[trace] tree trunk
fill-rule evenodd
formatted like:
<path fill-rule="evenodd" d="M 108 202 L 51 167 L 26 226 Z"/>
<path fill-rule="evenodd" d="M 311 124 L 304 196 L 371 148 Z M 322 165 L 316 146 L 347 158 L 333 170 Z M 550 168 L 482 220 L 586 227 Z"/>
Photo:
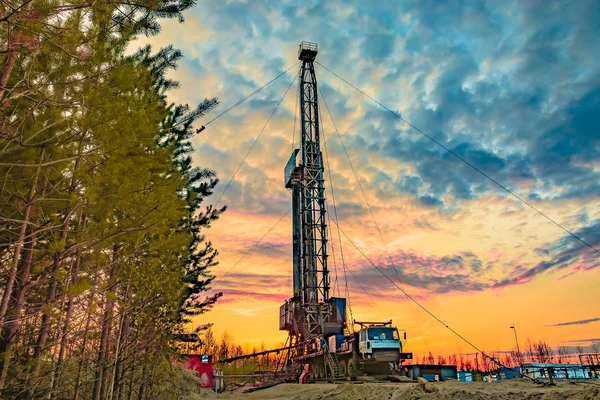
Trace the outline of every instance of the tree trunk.
<path fill-rule="evenodd" d="M 56 341 L 53 346 L 54 347 L 51 358 L 52 370 L 50 378 L 50 383 L 48 389 L 48 399 L 54 398 L 54 393 L 56 377 L 58 369 L 58 356 L 59 350 L 58 341 L 61 335 L 61 328 L 63 324 L 64 313 L 63 311 L 66 305 L 66 299 L 63 295 L 59 309 L 59 316 L 58 320 L 56 324 Z"/>
<path fill-rule="evenodd" d="M 57 362 L 54 377 L 54 384 L 52 390 L 53 394 L 56 388 L 60 386 L 62 373 L 61 369 L 67 345 L 67 337 L 73 311 L 73 296 L 69 295 L 65 313 L 65 318 L 62 330 L 59 332 L 60 344 Z M 70 283 L 72 285 L 76 284 L 79 278 L 79 273 L 81 261 L 81 251 L 79 248 L 77 251 L 75 263 L 71 271 Z M 78 225 L 82 227 L 82 230 L 85 230 L 85 215 L 81 214 Z"/>
<path fill-rule="evenodd" d="M 115 384 L 114 389 L 113 396 L 116 400 L 120 400 L 122 397 L 123 387 L 125 382 L 124 379 L 125 374 L 124 373 L 123 349 L 125 348 L 124 342 L 129 333 L 129 317 L 126 313 L 123 318 L 122 332 L 121 337 L 121 346 L 120 357 L 116 360 L 115 373 Z"/>
<path fill-rule="evenodd" d="M 37 168 L 34 174 L 32 183 L 28 197 L 19 237 L 16 243 L 11 266 L 10 272 L 2 298 L 0 306 L 0 327 L 3 327 L 7 309 L 12 293 L 14 284 L 16 279 L 17 271 L 23 246 L 24 246 L 26 233 L 33 204 L 33 200 L 35 195 L 41 169 L 41 165 L 45 156 L 46 147 L 42 147 Z M 2 388 L 2 384 L 0 381 L 0 389 Z"/>
<path fill-rule="evenodd" d="M 117 247 L 113 248 L 113 265 L 111 269 L 108 282 L 106 299 L 104 307 L 104 311 L 102 323 L 100 347 L 98 353 L 98 358 L 95 376 L 93 400 L 105 400 L 107 387 L 106 382 L 107 378 L 110 344 L 110 332 L 112 327 L 113 313 L 114 315 L 115 295 L 109 296 L 109 292 L 115 293 L 116 283 L 116 277 L 115 277 L 117 265 L 116 259 L 117 257 Z"/>
<path fill-rule="evenodd" d="M 12 32 L 19 28 L 14 27 L 10 33 L 9 31 L 8 44 L 8 53 L 4 64 L 0 70 L 0 105 L 4 104 L 3 98 L 6 91 L 6 87 L 11 74 L 15 63 L 17 58 L 20 53 L 20 48 L 22 47 L 19 43 L 15 43 L 12 39 Z M 24 7 L 22 13 L 28 14 L 31 8 L 33 1 L 29 1 Z"/>
<path fill-rule="evenodd" d="M 144 364 L 142 370 L 140 382 L 140 386 L 138 394 L 138 400 L 142 400 L 146 397 L 144 397 L 144 392 L 146 380 L 145 377 L 147 369 L 148 363 L 148 359 L 149 358 L 145 357 Z"/>
<path fill-rule="evenodd" d="M 122 355 L 122 350 L 125 346 L 125 340 L 129 331 L 129 320 L 126 308 L 129 297 L 131 278 L 129 278 L 125 292 L 123 305 L 121 308 L 121 319 L 118 338 L 116 346 L 114 368 L 109 396 L 109 400 L 114 398 L 119 399 L 120 397 L 120 390 L 122 383 L 122 372 L 123 368 Z"/>
<path fill-rule="evenodd" d="M 91 322 L 92 312 L 92 307 L 94 300 L 95 291 L 92 289 L 90 293 L 90 298 L 88 307 L 88 311 L 84 331 L 84 335 L 83 340 L 81 346 L 81 359 L 78 366 L 78 370 L 75 383 L 73 400 L 79 400 L 79 393 L 81 382 L 82 368 L 83 370 L 84 365 L 87 366 L 87 363 L 85 357 L 85 350 L 87 345 L 88 339 L 88 335 Z"/>
<path fill-rule="evenodd" d="M 39 215 L 31 225 L 27 223 L 31 215 L 33 198 L 37 189 L 36 187 L 39 180 L 40 169 L 38 169 L 35 174 L 29 196 L 29 200 L 25 211 L 25 215 L 20 237 L 20 242 L 17 243 L 17 248 L 21 244 L 23 247 L 26 237 L 30 237 L 25 249 L 26 253 L 25 260 L 19 260 L 21 249 L 15 251 L 13 258 L 13 267 L 16 260 L 17 269 L 11 272 L 4 294 L 2 301 L 3 306 L 6 298 L 7 303 L 7 307 L 3 309 L 1 316 L 3 322 L 1 325 L 2 339 L 0 342 L 0 354 L 3 354 L 2 368 L 0 374 L 0 394 L 4 388 L 12 356 L 13 347 L 17 338 L 26 291 L 29 280 L 36 241 L 36 234 L 33 230 L 33 224 L 39 223 Z M 45 148 L 41 149 L 40 160 L 42 160 L 45 154 Z M 8 305 L 11 305 L 8 322 L 6 319 L 8 309 Z M 46 190 L 45 184 L 42 190 L 42 198 Z M 14 298 L 10 294 L 14 288 L 15 294 Z M 17 267 L 21 265 L 20 269 Z M 16 281 L 16 288 L 14 285 Z"/>
<path fill-rule="evenodd" d="M 27 285 L 29 280 L 30 271 L 36 239 L 34 234 L 30 233 L 32 237 L 26 248 L 26 255 L 24 265 L 17 277 L 16 295 L 14 300 L 11 298 L 10 304 L 12 305 L 8 314 L 8 320 L 6 320 L 2 330 L 2 338 L 0 342 L 0 354 L 3 354 L 2 369 L 0 375 L 0 394 L 4 387 L 10 364 L 12 357 L 13 347 L 17 340 L 19 327 L 21 324 L 22 315 L 21 310 L 24 302 L 25 294 L 25 285 Z"/>
<path fill-rule="evenodd" d="M 131 398 L 133 394 L 133 387 L 135 371 L 135 366 L 137 357 L 137 353 L 134 348 L 133 358 L 131 364 L 131 371 L 129 381 L 128 389 L 127 400 L 131 400 Z M 120 398 L 117 400 L 121 400 Z"/>
<path fill-rule="evenodd" d="M 41 325 L 36 345 L 34 348 L 34 365 L 33 370 L 29 379 L 30 387 L 29 391 L 32 397 L 34 397 L 36 388 L 37 380 L 40 371 L 42 355 L 45 349 L 47 340 L 49 335 L 52 317 L 52 306 L 55 302 L 58 285 L 57 275 L 62 265 L 62 251 L 57 251 L 54 255 L 53 266 L 49 275 L 50 281 L 46 297 L 45 305 L 43 307 L 43 312 Z M 69 220 L 71 215 L 71 211 L 68 207 L 64 213 L 64 218 L 60 236 L 60 240 L 64 242 L 67 235 Z"/>
<path fill-rule="evenodd" d="M 55 251 L 53 265 L 49 278 L 50 282 L 46 299 L 46 305 L 42 319 L 42 324 L 34 354 L 35 362 L 30 382 L 34 383 L 31 387 L 35 390 L 35 381 L 38 377 L 41 365 L 41 358 L 49 333 L 51 321 L 51 308 L 56 299 L 56 295 L 58 284 L 56 277 L 62 265 L 63 256 L 64 250 Z M 68 190 L 70 196 L 75 190 L 77 186 L 77 174 L 81 160 L 81 154 L 83 150 L 83 146 L 85 135 L 83 133 L 79 139 L 78 151 L 72 173 L 70 184 Z M 61 243 L 65 243 L 69 229 L 69 223 L 74 207 L 68 202 L 64 211 L 64 217 L 60 237 Z"/>

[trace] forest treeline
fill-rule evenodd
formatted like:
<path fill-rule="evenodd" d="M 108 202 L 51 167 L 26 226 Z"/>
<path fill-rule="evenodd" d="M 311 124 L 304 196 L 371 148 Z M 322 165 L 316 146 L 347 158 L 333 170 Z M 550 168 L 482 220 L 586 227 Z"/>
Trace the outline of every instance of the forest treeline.
<path fill-rule="evenodd" d="M 584 348 L 581 346 L 572 347 L 560 346 L 553 348 L 544 340 L 533 341 L 528 337 L 525 342 L 525 346 L 521 349 L 514 348 L 509 351 L 486 353 L 488 357 L 481 353 L 456 354 L 456 353 L 446 355 L 438 354 L 433 354 L 430 350 L 428 354 L 416 355 L 411 363 L 450 365 L 456 365 L 459 371 L 476 371 L 489 372 L 497 370 L 500 366 L 497 362 L 501 363 L 503 366 L 512 368 L 517 367 L 524 363 L 555 363 L 559 364 L 580 363 L 579 355 L 584 354 Z M 594 352 L 597 346 L 592 346 Z M 497 361 L 491 361 L 492 358 Z"/>
<path fill-rule="evenodd" d="M 506 367 L 512 368 L 517 367 L 524 363 L 550 363 L 563 364 L 580 363 L 579 356 L 585 353 L 586 349 L 581 346 L 572 347 L 560 346 L 553 348 L 544 340 L 533 341 L 527 338 L 522 349 L 515 348 L 508 351 L 486 353 L 488 357 L 480 353 L 465 353 L 440 354 L 429 351 L 424 353 L 415 353 L 413 360 L 407 360 L 404 365 L 419 364 L 455 365 L 459 371 L 471 371 L 488 372 L 497 371 L 500 366 L 489 358 L 493 358 Z M 219 363 L 220 360 L 262 352 L 266 350 L 264 342 L 259 346 L 253 346 L 236 344 L 234 338 L 226 331 L 222 333 L 220 337 L 216 336 L 210 327 L 204 333 L 201 341 L 190 346 L 186 349 L 182 348 L 181 353 L 207 354 L 212 357 L 215 368 L 223 370 L 225 374 L 251 373 L 261 371 L 276 371 L 284 365 L 286 354 L 282 351 L 243 359 L 227 363 Z M 279 343 L 269 348 L 283 348 L 285 343 Z M 593 344 L 590 349 L 594 353 L 598 352 L 597 345 Z"/>
<path fill-rule="evenodd" d="M 217 369 L 223 370 L 225 374 L 229 374 L 252 373 L 266 371 L 274 371 L 283 367 L 286 360 L 286 351 L 274 352 L 227 363 L 218 362 L 225 359 L 263 352 L 269 349 L 276 349 L 286 347 L 283 342 L 267 347 L 263 341 L 260 345 L 238 344 L 235 340 L 226 330 L 220 336 L 216 336 L 213 330 L 210 327 L 203 332 L 201 340 L 196 343 L 191 343 L 181 344 L 180 349 L 180 353 L 200 354 L 212 356 L 213 367 Z"/>
<path fill-rule="evenodd" d="M 173 398 L 172 377 L 173 337 L 192 316 L 207 311 L 219 295 L 207 296 L 206 287 L 214 277 L 209 273 L 217 252 L 205 236 L 205 229 L 223 212 L 202 203 L 218 183 L 214 172 L 191 165 L 193 122 L 216 106 L 217 99 L 206 99 L 196 107 L 168 103 L 166 93 L 179 85 L 165 76 L 175 67 L 182 54 L 174 48 L 152 49 L 148 46 L 128 55 L 126 48 L 137 35 L 155 35 L 160 29 L 158 18 L 182 18 L 182 12 L 193 5 L 193 0 L 86 1 L 82 0 L 2 0 L 0 7 L 0 398 L 124 399 Z"/>

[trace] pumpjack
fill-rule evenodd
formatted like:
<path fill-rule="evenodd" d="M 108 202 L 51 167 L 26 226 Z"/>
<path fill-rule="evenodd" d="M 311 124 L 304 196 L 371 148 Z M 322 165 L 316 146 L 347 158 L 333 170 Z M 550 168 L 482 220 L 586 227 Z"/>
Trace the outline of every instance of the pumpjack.
<path fill-rule="evenodd" d="M 293 282 L 293 296 L 280 307 L 280 330 L 288 331 L 291 364 L 299 368 L 309 363 L 310 376 L 314 379 L 330 378 L 343 379 L 363 374 L 388 374 L 404 361 L 412 358 L 412 353 L 404 353 L 398 329 L 391 322 L 366 322 L 348 321 L 346 299 L 342 297 L 330 297 L 330 283 L 328 267 L 328 236 L 324 179 L 324 165 L 321 151 L 317 80 L 314 65 L 318 50 L 317 43 L 303 42 L 299 45 L 300 75 L 299 103 L 300 107 L 300 148 L 294 150 L 284 169 L 284 183 L 286 188 L 291 189 L 292 198 Z M 406 331 L 402 338 L 406 341 Z"/>

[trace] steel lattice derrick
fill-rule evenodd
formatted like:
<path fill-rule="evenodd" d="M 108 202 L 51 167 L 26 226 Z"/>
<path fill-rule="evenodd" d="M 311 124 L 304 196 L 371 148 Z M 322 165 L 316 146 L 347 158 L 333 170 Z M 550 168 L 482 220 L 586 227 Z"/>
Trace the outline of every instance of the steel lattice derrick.
<path fill-rule="evenodd" d="M 300 49 L 300 58 L 302 62 L 300 74 L 300 113 L 302 146 L 301 147 L 301 158 L 304 171 L 304 179 L 302 183 L 301 199 L 302 227 L 302 257 L 304 296 L 304 303 L 316 303 L 329 300 L 329 279 L 327 267 L 327 227 L 325 201 L 324 170 L 319 131 L 319 118 L 317 80 L 314 65 L 314 61 L 317 51 L 304 42 Z"/>
<path fill-rule="evenodd" d="M 300 109 L 301 131 L 301 163 L 303 167 L 303 180 L 301 184 L 302 248 L 301 254 L 302 262 L 303 303 L 308 307 L 307 312 L 309 319 L 313 319 L 313 323 L 317 322 L 319 312 L 315 309 L 318 303 L 327 301 L 329 297 L 329 281 L 327 263 L 327 232 L 323 161 L 320 146 L 317 80 L 313 63 L 317 53 L 317 46 L 303 41 L 300 47 L 299 57 L 302 62 L 300 74 Z"/>
<path fill-rule="evenodd" d="M 343 333 L 345 305 L 342 312 L 338 311 L 338 304 L 345 304 L 345 299 L 329 298 L 330 284 L 328 271 L 327 236 L 327 223 L 323 157 L 321 152 L 317 80 L 314 65 L 318 49 L 316 44 L 302 41 L 299 51 L 300 68 L 299 99 L 301 140 L 299 149 L 294 149 L 290 158 L 284 169 L 284 186 L 292 191 L 293 250 L 293 273 L 294 295 L 280 307 L 280 329 L 289 331 L 290 342 L 299 344 L 290 352 L 293 360 L 303 357 L 318 356 L 322 350 L 323 341 L 333 334 Z"/>

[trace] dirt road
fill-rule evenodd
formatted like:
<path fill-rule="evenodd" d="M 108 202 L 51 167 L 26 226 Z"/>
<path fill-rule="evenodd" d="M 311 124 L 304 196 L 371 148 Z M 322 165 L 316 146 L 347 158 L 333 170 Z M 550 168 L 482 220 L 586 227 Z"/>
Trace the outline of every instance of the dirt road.
<path fill-rule="evenodd" d="M 489 383 L 485 382 L 471 382 L 465 383 L 456 381 L 440 382 L 423 384 L 411 383 L 364 383 L 358 382 L 334 384 L 323 383 L 302 385 L 296 384 L 282 384 L 266 389 L 250 393 L 231 393 L 217 394 L 211 391 L 204 391 L 191 396 L 185 400 L 201 399 L 262 400 L 303 400 L 307 399 L 356 400 L 432 400 L 436 399 L 479 400 L 537 399 L 550 400 L 585 400 L 600 399 L 600 382 L 584 381 L 573 383 L 566 381 L 560 381 L 554 387 L 542 386 L 523 380 L 506 380 Z"/>

